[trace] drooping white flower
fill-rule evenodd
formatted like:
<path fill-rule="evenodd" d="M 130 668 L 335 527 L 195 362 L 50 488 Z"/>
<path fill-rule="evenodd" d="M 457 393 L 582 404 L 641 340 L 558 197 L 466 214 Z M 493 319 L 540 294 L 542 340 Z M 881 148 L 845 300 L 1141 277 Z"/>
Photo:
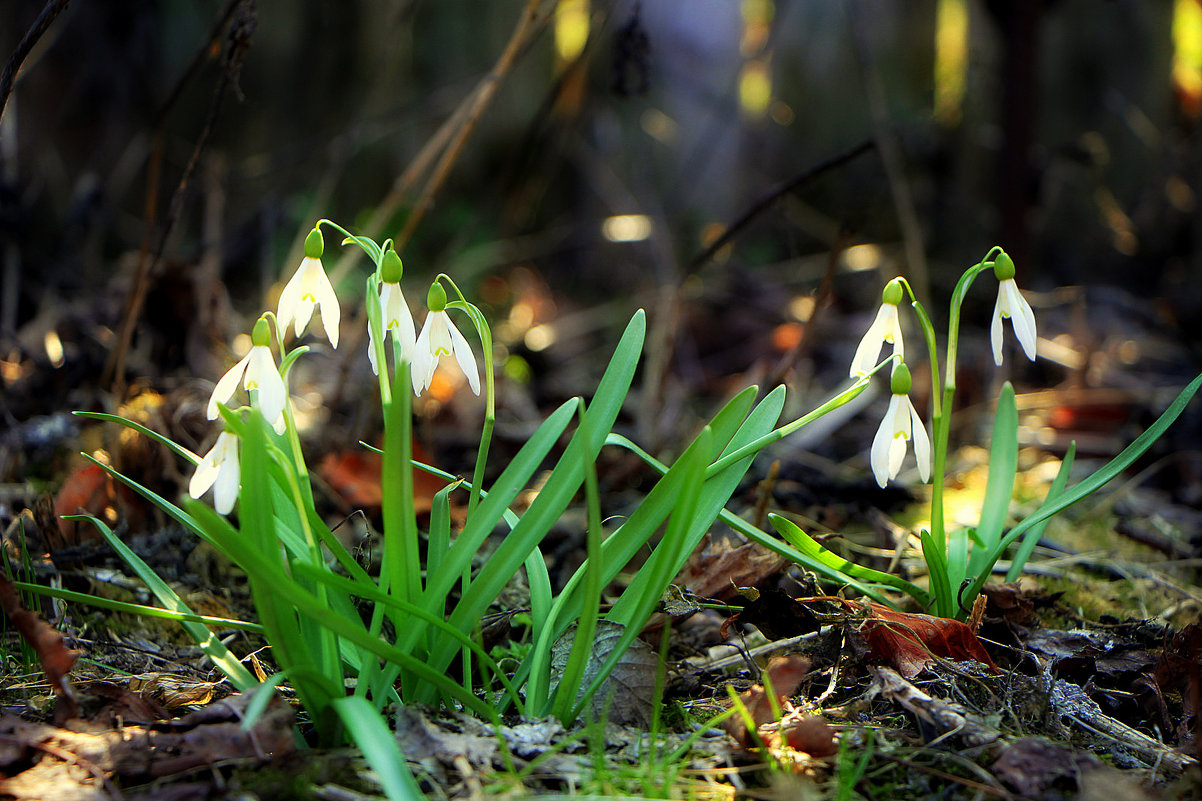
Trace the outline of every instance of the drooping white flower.
<path fill-rule="evenodd" d="M 288 399 L 288 394 L 269 347 L 270 333 L 266 318 L 260 318 L 252 333 L 252 349 L 218 381 L 208 403 L 207 410 L 207 419 L 216 419 L 219 415 L 217 403 L 228 403 L 240 381 L 247 391 L 258 390 L 257 406 L 276 431 L 282 434 L 285 428 L 284 409 Z"/>
<path fill-rule="evenodd" d="M 201 458 L 189 483 L 189 495 L 195 499 L 200 499 L 209 489 L 214 487 L 214 507 L 220 514 L 229 514 L 237 498 L 240 484 L 240 469 L 237 437 L 228 431 L 223 431 L 218 437 L 212 449 Z"/>
<path fill-rule="evenodd" d="M 877 365 L 881 345 L 890 342 L 893 346 L 893 354 L 900 358 L 904 358 L 904 348 L 898 310 L 898 305 L 904 296 L 900 279 L 894 279 L 887 284 L 882 293 L 882 303 L 872 324 L 859 343 L 849 371 L 850 378 L 858 378 L 868 373 Z"/>
<path fill-rule="evenodd" d="M 1013 262 L 1009 256 L 1003 252 L 994 260 L 994 272 L 999 281 L 999 289 L 991 326 L 991 340 L 996 365 L 1002 365 L 1003 318 L 1010 318 L 1015 335 L 1028 359 L 1034 361 L 1036 357 L 1036 323 L 1032 308 L 1019 291 L 1014 279 L 1015 269 Z"/>
<path fill-rule="evenodd" d="M 305 243 L 305 256 L 296 272 L 283 289 L 279 301 L 277 317 L 282 330 L 293 322 L 296 337 L 300 337 L 310 320 L 315 307 L 320 310 L 323 327 L 327 337 L 333 347 L 337 347 L 339 335 L 340 305 L 320 260 L 324 247 L 321 232 L 315 228 L 308 236 Z"/>
<path fill-rule="evenodd" d="M 428 297 L 428 313 L 421 332 L 417 338 L 412 365 L 412 381 L 415 394 L 419 396 L 430 386 L 441 356 L 452 355 L 466 378 L 473 393 L 479 395 L 480 384 L 477 366 L 469 344 L 450 319 L 445 309 L 447 295 L 437 280 L 431 287 Z"/>
<path fill-rule="evenodd" d="M 871 446 L 870 463 L 877 482 L 883 489 L 889 480 L 895 478 L 900 470 L 907 448 L 907 442 L 913 441 L 915 457 L 922 482 L 929 481 L 931 466 L 931 444 L 924 425 L 908 396 L 910 385 L 909 369 L 903 364 L 899 364 L 894 370 L 891 383 L 892 395 L 888 408 Z"/>
<path fill-rule="evenodd" d="M 378 298 L 381 322 L 381 333 L 386 341 L 389 331 L 400 345 L 402 357 L 413 363 L 416 341 L 416 328 L 409 308 L 403 296 L 399 282 L 402 274 L 400 257 L 394 251 L 390 250 L 384 254 L 381 266 L 381 277 L 380 292 Z M 378 366 L 376 358 L 376 345 L 373 331 L 369 322 L 368 329 L 369 336 L 368 355 L 373 372 L 378 375 Z"/>

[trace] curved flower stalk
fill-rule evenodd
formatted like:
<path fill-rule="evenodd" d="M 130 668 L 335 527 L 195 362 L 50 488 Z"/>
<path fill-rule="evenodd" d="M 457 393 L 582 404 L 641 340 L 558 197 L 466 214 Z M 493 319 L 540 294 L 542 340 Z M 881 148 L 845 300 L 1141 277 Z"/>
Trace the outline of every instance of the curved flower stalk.
<path fill-rule="evenodd" d="M 1034 361 L 1036 357 L 1036 324 L 1034 314 L 1031 307 L 1021 294 L 1014 279 L 1015 271 L 1013 260 L 1003 251 L 994 260 L 994 273 L 999 282 L 999 289 L 991 326 L 991 341 L 996 365 L 1002 365 L 1003 318 L 1010 318 L 1015 336 L 1029 360 Z"/>
<path fill-rule="evenodd" d="M 257 405 L 278 435 L 285 431 L 284 409 L 288 399 L 287 391 L 270 349 L 270 328 L 265 315 L 257 321 L 252 333 L 252 349 L 218 381 L 207 406 L 207 417 L 211 420 L 218 418 L 217 403 L 228 403 L 240 381 L 248 392 L 252 390 L 258 390 Z"/>
<path fill-rule="evenodd" d="M 320 260 L 324 250 L 324 241 L 319 229 L 315 228 L 306 238 L 304 249 L 306 254 L 299 267 L 282 291 L 279 301 L 277 319 L 282 331 L 293 322 L 295 335 L 299 338 L 310 321 L 315 308 L 319 310 L 325 334 L 333 347 L 337 348 L 339 336 L 340 308 L 337 298 Z"/>
<path fill-rule="evenodd" d="M 849 377 L 858 378 L 871 372 L 876 363 L 882 344 L 891 343 L 893 347 L 893 355 L 898 358 L 904 358 L 904 346 L 900 324 L 898 306 L 903 297 L 902 279 L 896 278 L 887 283 L 882 293 L 882 303 L 872 324 L 859 343 L 849 371 Z"/>
<path fill-rule="evenodd" d="M 237 499 L 240 486 L 240 468 L 237 436 L 227 430 L 223 430 L 219 435 L 212 449 L 201 458 L 189 483 L 189 496 L 198 500 L 212 487 L 214 494 L 214 507 L 221 515 L 230 514 Z"/>
<path fill-rule="evenodd" d="M 450 319 L 446 311 L 447 295 L 441 284 L 435 281 L 429 290 L 427 302 L 429 313 L 417 339 L 412 368 L 412 381 L 415 394 L 419 396 L 431 385 L 432 379 L 442 356 L 453 356 L 474 394 L 480 395 L 480 381 L 477 365 L 469 344 Z"/>
<path fill-rule="evenodd" d="M 368 300 L 377 302 L 380 313 L 381 327 L 381 336 L 386 339 L 390 331 L 394 340 L 400 347 L 402 358 L 413 363 L 416 344 L 416 330 L 412 315 L 402 293 L 400 285 L 403 269 L 401 260 L 394 250 L 388 249 L 382 256 L 380 270 L 380 295 Z M 379 367 L 377 362 L 375 335 L 369 320 L 368 327 L 369 342 L 368 347 L 369 361 L 374 374 L 379 375 Z"/>
<path fill-rule="evenodd" d="M 871 447 L 870 463 L 877 482 L 883 489 L 889 480 L 895 478 L 900 470 L 907 448 L 905 443 L 913 441 L 916 462 L 921 479 L 925 482 L 929 481 L 931 466 L 931 444 L 924 425 L 908 396 L 911 385 L 910 371 L 904 363 L 899 363 L 893 370 L 891 381 L 892 396 L 886 413 L 879 427 Z"/>

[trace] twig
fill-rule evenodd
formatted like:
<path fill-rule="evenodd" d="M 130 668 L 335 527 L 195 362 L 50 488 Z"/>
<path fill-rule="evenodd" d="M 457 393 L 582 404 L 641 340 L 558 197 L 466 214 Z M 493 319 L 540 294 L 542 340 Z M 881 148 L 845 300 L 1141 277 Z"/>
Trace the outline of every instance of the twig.
<path fill-rule="evenodd" d="M 133 331 L 147 293 L 149 281 L 163 254 L 167 241 L 181 210 L 190 180 L 214 126 L 227 89 L 232 85 L 238 93 L 237 81 L 242 61 L 257 23 L 253 0 L 232 0 L 221 20 L 223 25 L 236 10 L 240 12 L 231 25 L 222 59 L 219 81 L 212 97 L 208 114 L 189 160 L 173 194 L 167 215 L 152 254 L 147 251 L 157 207 L 157 182 L 159 174 L 163 117 L 182 89 L 183 79 L 179 82 L 160 117 L 156 140 L 155 154 L 151 160 L 146 210 L 147 229 L 134 281 L 124 307 L 116 345 L 111 352 L 102 377 L 102 384 L 107 384 L 117 397 L 124 393 L 125 358 L 132 340 Z M 200 63 L 199 53 L 185 73 L 186 79 Z"/>
<path fill-rule="evenodd" d="M 799 188 L 831 170 L 841 166 L 875 147 L 876 143 L 868 138 L 840 154 L 817 164 L 773 187 L 763 196 L 752 204 L 748 209 L 726 228 L 722 235 L 691 260 L 690 269 L 695 270 L 705 263 L 719 250 L 734 239 L 736 235 L 761 213 L 782 196 Z"/>
<path fill-rule="evenodd" d="M 363 235 L 376 237 L 433 162 L 438 159 L 402 231 L 394 239 L 395 250 L 401 252 L 445 181 L 459 155 L 519 54 L 532 38 L 534 32 L 548 17 L 539 13 L 544 0 L 528 0 L 503 52 L 490 72 L 480 81 L 427 143 L 398 179 L 363 228 Z M 349 249 L 331 272 L 331 281 L 337 284 L 360 254 L 357 249 Z"/>
<path fill-rule="evenodd" d="M 5 107 L 14 87 L 16 76 L 21 66 L 33 48 L 60 13 L 66 9 L 69 0 L 48 0 L 41 13 L 19 43 L 6 65 L 0 79 L 0 121 L 2 121 Z"/>

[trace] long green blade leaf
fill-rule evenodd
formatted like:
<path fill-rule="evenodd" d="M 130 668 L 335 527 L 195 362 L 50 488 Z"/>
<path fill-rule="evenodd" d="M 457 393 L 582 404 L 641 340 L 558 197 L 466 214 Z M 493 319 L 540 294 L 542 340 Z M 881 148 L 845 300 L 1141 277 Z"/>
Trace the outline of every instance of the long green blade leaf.
<path fill-rule="evenodd" d="M 1074 504 L 1096 491 L 1131 465 L 1156 441 L 1181 414 L 1202 385 L 1202 374 L 1188 384 L 1159 419 L 1116 457 L 1089 477 L 1067 491 L 1054 501 L 1045 505 L 1011 529 L 1001 542 L 999 550 L 978 576 L 965 597 L 970 599 L 976 596 L 988 578 L 994 563 L 1004 550 L 1032 527 Z"/>
<path fill-rule="evenodd" d="M 136 554 L 118 538 L 104 522 L 91 515 L 73 515 L 66 519 L 87 520 L 93 524 L 109 544 L 132 569 L 164 606 L 175 612 L 190 616 L 196 615 L 181 598 Z M 181 623 L 208 657 L 230 680 L 240 690 L 247 690 L 259 683 L 255 679 L 204 624 L 181 619 Z"/>

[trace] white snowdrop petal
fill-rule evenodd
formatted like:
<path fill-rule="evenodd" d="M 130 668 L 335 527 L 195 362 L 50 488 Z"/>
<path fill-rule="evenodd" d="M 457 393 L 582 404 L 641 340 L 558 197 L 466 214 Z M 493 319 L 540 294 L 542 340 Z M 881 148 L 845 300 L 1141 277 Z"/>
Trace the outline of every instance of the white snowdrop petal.
<path fill-rule="evenodd" d="M 924 425 L 917 412 L 911 403 L 910 410 L 912 422 L 912 440 L 914 445 L 915 457 L 921 480 L 925 483 L 929 481 L 931 469 L 931 444 Z"/>
<path fill-rule="evenodd" d="M 253 346 L 250 355 L 251 359 L 246 372 L 245 384 L 248 390 L 252 388 L 258 389 L 258 406 L 267 420 L 274 422 L 282 415 L 287 398 L 287 393 L 269 348 L 265 346 Z"/>
<path fill-rule="evenodd" d="M 1034 361 L 1036 357 L 1036 343 L 1037 339 L 1035 317 L 1032 309 L 1015 284 L 1011 281 L 1012 288 L 1011 309 L 1011 320 L 1015 335 L 1029 360 Z"/>
<path fill-rule="evenodd" d="M 432 358 L 429 346 L 431 321 L 428 315 L 426 322 L 417 338 L 411 368 L 411 378 L 414 392 L 418 397 L 429 385 L 438 361 Z"/>
<path fill-rule="evenodd" d="M 1002 346 L 1003 334 L 1002 316 L 1003 308 L 1003 297 L 999 288 L 999 294 L 996 303 L 991 325 L 991 342 L 996 366 L 1001 366 L 1003 362 Z"/>
<path fill-rule="evenodd" d="M 478 370 L 474 355 L 466 339 L 453 324 L 449 324 L 449 332 L 453 345 L 453 353 L 458 364 L 467 379 L 470 388 L 476 396 L 480 394 L 480 382 Z"/>
<path fill-rule="evenodd" d="M 891 304 L 882 304 L 872 324 L 859 343 L 849 371 L 850 378 L 858 378 L 866 374 L 876 365 L 878 356 L 888 325 L 888 308 Z"/>
<path fill-rule="evenodd" d="M 870 452 L 870 464 L 879 487 L 885 487 L 889 478 L 889 468 L 890 448 L 893 437 L 893 421 L 897 399 L 895 395 L 890 401 L 889 407 L 874 437 Z"/>
<path fill-rule="evenodd" d="M 211 420 L 216 419 L 219 413 L 217 407 L 217 403 L 227 403 L 236 390 L 239 383 L 243 378 L 250 360 L 250 354 L 248 353 L 224 374 L 217 383 L 210 398 L 207 409 L 207 418 Z"/>

